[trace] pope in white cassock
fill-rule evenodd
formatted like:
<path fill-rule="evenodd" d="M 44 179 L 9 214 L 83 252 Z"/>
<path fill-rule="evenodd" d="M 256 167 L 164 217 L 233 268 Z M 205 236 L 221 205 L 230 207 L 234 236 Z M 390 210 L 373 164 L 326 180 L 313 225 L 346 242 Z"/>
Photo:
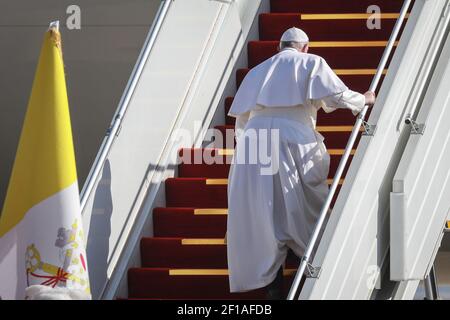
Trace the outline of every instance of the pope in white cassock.
<path fill-rule="evenodd" d="M 323 136 L 315 130 L 317 111 L 322 107 L 326 113 L 339 108 L 349 109 L 355 116 L 367 105 L 372 106 L 376 100 L 373 91 L 362 94 L 349 90 L 321 57 L 307 53 L 309 40 L 305 32 L 297 28 L 291 28 L 284 33 L 280 42 L 280 52 L 252 69 L 245 78 L 236 95 L 228 115 L 236 117 L 236 149 L 229 175 L 228 194 L 228 226 L 227 235 L 230 292 L 240 292 L 266 287 L 268 299 L 280 299 L 282 295 L 282 270 L 289 248 L 301 258 L 306 247 L 329 191 L 327 183 L 330 161 L 330 157 L 323 142 Z"/>

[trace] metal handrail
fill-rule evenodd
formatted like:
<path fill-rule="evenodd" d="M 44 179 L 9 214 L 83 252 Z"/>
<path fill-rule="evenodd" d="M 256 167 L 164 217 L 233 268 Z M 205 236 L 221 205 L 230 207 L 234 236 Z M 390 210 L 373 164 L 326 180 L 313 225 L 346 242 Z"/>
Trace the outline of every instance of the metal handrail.
<path fill-rule="evenodd" d="M 431 43 L 429 55 L 428 55 L 424 65 L 420 68 L 424 68 L 420 71 L 425 75 L 429 75 L 436 66 L 436 62 L 443 48 L 443 40 L 447 33 L 447 28 L 449 21 L 450 17 L 449 13 L 450 7 L 450 3 L 448 0 L 446 3 L 446 8 L 440 20 L 435 33 L 432 38 L 430 42 Z M 407 108 L 405 112 L 406 116 L 404 121 L 406 125 L 410 125 L 414 131 L 416 128 L 415 117 L 414 113 L 417 105 L 418 105 L 421 98 L 421 94 L 416 94 L 412 100 L 408 104 Z M 414 92 L 423 92 L 425 87 L 429 82 L 423 79 L 417 83 L 417 87 L 414 88 Z"/>
<path fill-rule="evenodd" d="M 318 239 L 332 200 L 335 194 L 340 180 L 358 135 L 360 131 L 361 125 L 365 124 L 364 119 L 368 109 L 367 104 L 358 116 L 337 170 L 327 198 L 321 210 L 319 218 L 304 254 L 287 298 L 289 300 L 293 300 L 297 292 L 303 275 L 306 269 L 310 264 L 311 255 Z M 375 75 L 370 86 L 369 91 L 375 91 L 378 85 L 386 65 L 402 26 L 412 0 L 405 0 L 401 9 L 400 13 L 382 57 Z"/>
<path fill-rule="evenodd" d="M 129 106 L 130 102 L 149 56 L 153 47 L 164 20 L 166 16 L 172 0 L 162 0 L 154 21 L 147 36 L 144 46 L 139 56 L 129 81 L 120 101 L 112 123 L 108 129 L 97 156 L 84 186 L 81 192 L 80 201 L 81 207 L 81 211 L 83 211 L 91 193 L 103 167 L 107 157 L 111 149 L 113 143 L 120 130 L 123 118 Z"/>

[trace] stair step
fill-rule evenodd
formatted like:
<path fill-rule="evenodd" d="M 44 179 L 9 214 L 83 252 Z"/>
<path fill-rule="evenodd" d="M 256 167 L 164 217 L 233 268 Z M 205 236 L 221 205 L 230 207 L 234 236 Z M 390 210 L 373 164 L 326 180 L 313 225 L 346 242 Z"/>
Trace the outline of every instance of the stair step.
<path fill-rule="evenodd" d="M 228 180 L 226 179 L 189 178 L 168 178 L 165 183 L 166 189 L 166 203 L 167 207 L 184 207 L 207 208 L 228 208 L 227 197 Z M 337 189 L 337 193 L 341 189 L 342 180 Z M 327 182 L 331 185 L 331 177 Z"/>
<path fill-rule="evenodd" d="M 184 207 L 207 208 L 227 208 L 227 184 L 218 184 L 214 180 L 203 178 L 169 178 L 165 181 L 166 201 L 166 207 Z"/>
<path fill-rule="evenodd" d="M 321 132 L 325 139 L 324 142 L 327 148 L 332 149 L 345 149 L 346 145 L 351 133 L 350 131 L 346 131 L 338 132 L 339 131 L 331 132 L 329 131 L 325 132 Z M 218 140 L 219 144 L 215 144 L 215 148 L 221 148 L 230 147 L 223 144 L 221 146 L 219 142 L 224 142 L 228 140 L 230 142 L 230 135 L 234 135 L 235 130 L 233 125 L 221 125 L 215 127 L 221 135 Z M 361 134 L 359 134 L 355 144 L 356 146 L 361 138 Z"/>
<path fill-rule="evenodd" d="M 372 5 L 380 6 L 381 12 L 399 12 L 404 1 L 382 0 L 369 0 L 347 1 L 337 0 L 315 1 L 293 0 L 270 0 L 271 8 L 271 12 L 276 13 L 337 13 L 360 12 L 367 12 L 367 8 Z"/>
<path fill-rule="evenodd" d="M 183 239 L 177 238 L 141 238 L 141 259 L 142 267 L 147 268 L 157 267 L 168 268 L 185 268 L 218 269 L 227 268 L 227 250 L 226 245 L 187 245 L 183 244 Z"/>
<path fill-rule="evenodd" d="M 168 207 L 164 208 L 155 208 L 153 211 L 154 237 L 173 237 L 196 238 L 219 238 L 225 236 L 227 220 L 226 214 L 205 214 L 205 211 L 197 210 L 193 208 L 173 208 Z M 216 208 L 215 212 L 218 213 L 222 212 L 227 209 L 217 210 Z"/>
<path fill-rule="evenodd" d="M 183 164 L 185 163 L 179 165 L 179 177 L 188 178 L 196 178 L 194 177 L 203 178 L 227 178 L 229 173 L 230 164 L 208 164 L 204 163 L 200 164 Z"/>
<path fill-rule="evenodd" d="M 128 276 L 129 298 L 134 299 L 138 298 L 157 299 L 239 299 L 264 299 L 265 295 L 265 289 L 260 289 L 243 293 L 230 294 L 229 290 L 229 281 L 225 270 L 218 269 L 200 270 L 183 270 L 163 268 L 131 268 L 128 272 Z M 291 271 L 290 275 L 285 275 L 285 288 L 286 294 L 293 280 L 293 276 Z"/>
<path fill-rule="evenodd" d="M 336 46 L 322 47 L 316 47 L 314 42 L 311 42 L 311 46 L 308 52 L 323 57 L 332 69 L 376 69 L 383 54 L 385 48 L 384 46 L 361 46 L 366 44 L 370 44 L 370 42 L 354 42 L 352 43 L 362 45 L 359 47 L 335 47 L 340 44 L 337 42 L 327 42 L 328 44 Z M 278 41 L 250 41 L 248 44 L 248 61 L 250 69 L 273 56 L 278 52 Z"/>
<path fill-rule="evenodd" d="M 147 268 L 172 268 L 195 269 L 227 269 L 227 249 L 226 244 L 189 244 L 188 239 L 178 238 L 155 238 L 142 238 L 140 245 L 141 251 L 141 255 L 142 267 Z M 286 263 L 286 268 L 291 269 L 297 268 L 299 264 L 299 259 L 290 250 Z"/>
<path fill-rule="evenodd" d="M 226 155 L 226 150 L 220 149 L 185 148 L 180 150 L 179 154 L 182 162 L 178 167 L 178 177 L 197 177 L 220 178 L 228 177 L 228 174 L 233 154 Z"/>
<path fill-rule="evenodd" d="M 302 18 L 302 14 L 294 13 L 264 13 L 259 15 L 259 30 L 260 40 L 268 40 L 279 41 L 285 30 L 292 27 L 297 27 L 302 29 L 308 34 L 310 41 L 379 41 L 388 40 L 396 21 L 396 17 L 386 19 L 382 19 L 381 23 L 382 27 L 379 29 L 373 29 L 369 30 L 367 27 L 367 18 L 355 19 L 332 19 L 324 20 L 318 19 L 310 20 L 308 16 Z"/>
<path fill-rule="evenodd" d="M 213 128 L 217 130 L 214 135 L 214 147 L 217 148 L 230 149 L 234 149 L 236 144 L 235 135 L 235 126 L 233 125 L 220 125 Z"/>
<path fill-rule="evenodd" d="M 230 166 L 230 164 L 212 164 L 208 163 L 196 164 L 187 164 L 183 163 L 179 165 L 179 177 L 184 178 L 228 178 Z M 344 150 L 342 149 L 335 150 L 330 148 L 328 151 L 331 157 L 330 163 L 330 167 L 329 178 L 333 177 L 336 171 L 340 161 L 342 154 Z M 352 155 L 348 164 L 344 172 L 344 177 L 352 159 Z"/>

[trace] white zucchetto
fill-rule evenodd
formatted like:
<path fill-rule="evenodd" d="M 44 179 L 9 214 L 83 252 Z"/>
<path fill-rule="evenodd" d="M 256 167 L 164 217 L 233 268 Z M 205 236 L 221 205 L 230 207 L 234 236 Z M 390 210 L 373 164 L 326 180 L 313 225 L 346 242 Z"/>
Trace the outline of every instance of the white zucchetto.
<path fill-rule="evenodd" d="M 282 42 L 289 42 L 308 43 L 309 39 L 306 33 L 302 30 L 298 28 L 294 27 L 292 27 L 284 32 L 280 40 Z"/>

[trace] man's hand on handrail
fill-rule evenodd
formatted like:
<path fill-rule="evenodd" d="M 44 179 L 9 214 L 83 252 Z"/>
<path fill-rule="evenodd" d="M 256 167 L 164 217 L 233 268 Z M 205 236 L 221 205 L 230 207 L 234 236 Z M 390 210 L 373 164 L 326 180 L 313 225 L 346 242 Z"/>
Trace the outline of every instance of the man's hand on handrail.
<path fill-rule="evenodd" d="M 370 91 L 368 91 L 364 94 L 365 98 L 365 104 L 369 106 L 370 107 L 374 105 L 376 100 L 376 96 L 374 92 Z"/>

